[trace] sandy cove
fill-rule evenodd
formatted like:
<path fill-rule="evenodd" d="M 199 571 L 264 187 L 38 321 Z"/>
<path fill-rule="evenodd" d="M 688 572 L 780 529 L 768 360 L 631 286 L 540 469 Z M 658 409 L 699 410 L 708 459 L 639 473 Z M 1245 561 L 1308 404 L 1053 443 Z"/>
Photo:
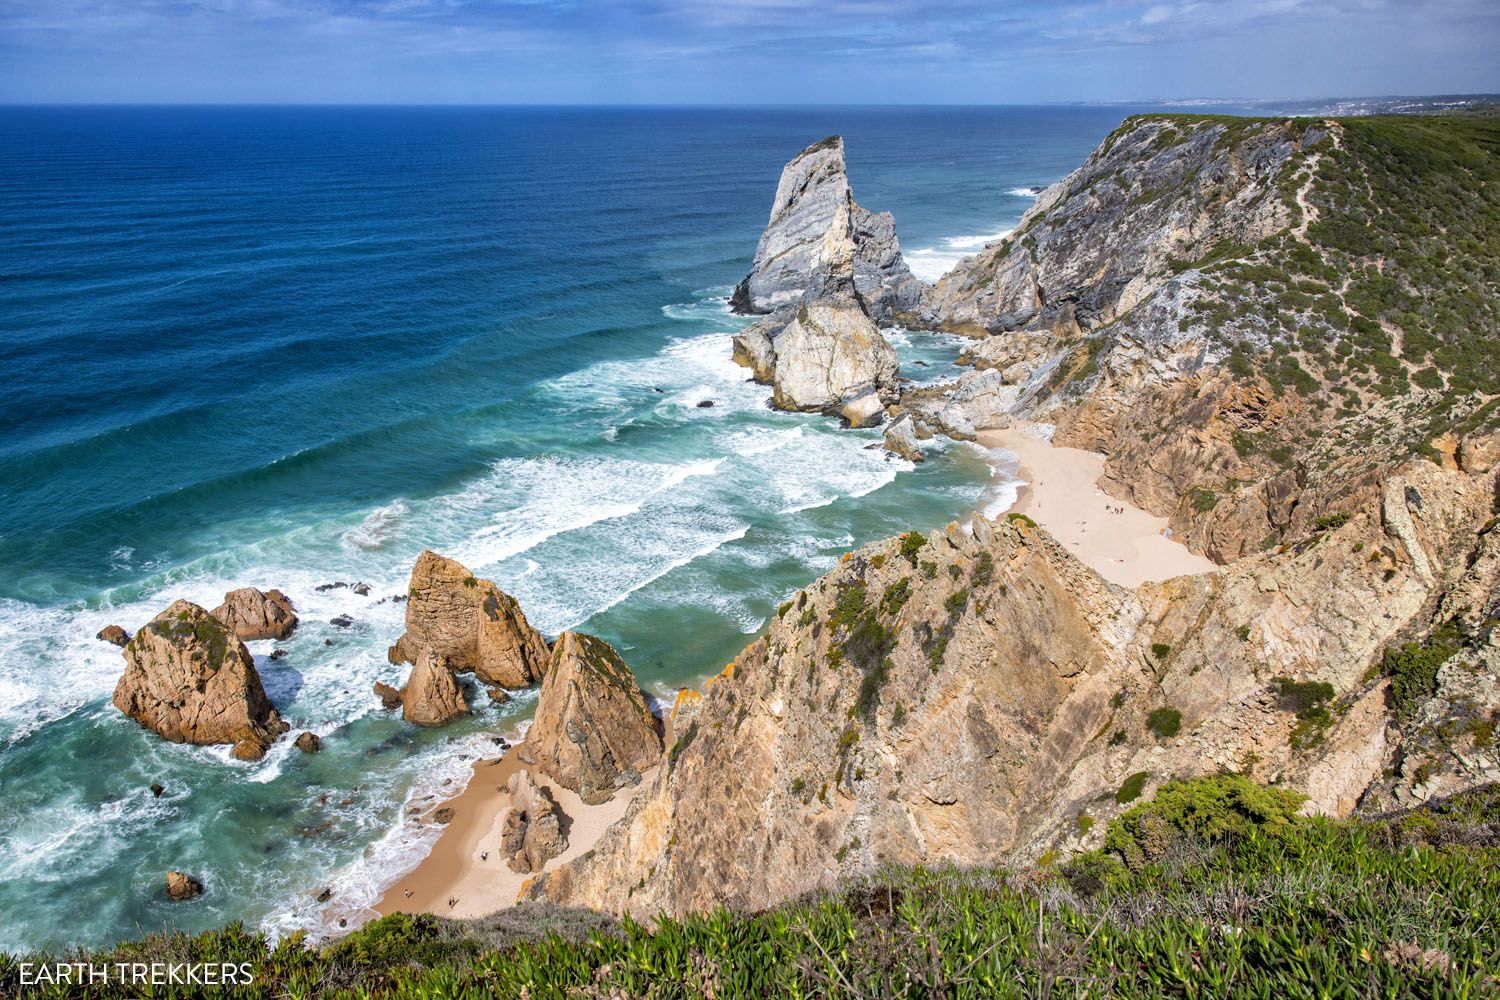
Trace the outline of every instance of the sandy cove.
<path fill-rule="evenodd" d="M 1217 569 L 1216 564 L 1164 535 L 1168 521 L 1104 493 L 1097 484 L 1104 471 L 1105 456 L 1078 449 L 1057 447 L 1033 434 L 1028 424 L 979 432 L 978 443 L 985 447 L 1003 449 L 1018 456 L 1021 479 L 1025 481 L 1010 511 L 1025 513 L 1070 549 L 1079 559 L 1108 580 L 1126 587 Z"/>
<path fill-rule="evenodd" d="M 1216 569 L 1212 562 L 1163 535 L 1168 521 L 1101 492 L 1097 484 L 1104 470 L 1105 456 L 1077 449 L 1055 447 L 1030 433 L 1026 424 L 979 433 L 978 441 L 983 447 L 1008 451 L 1018 456 L 1023 484 L 1010 511 L 1026 513 L 1108 580 L 1126 586 Z M 513 873 L 499 849 L 501 828 L 511 800 L 503 788 L 513 774 L 526 767 L 518 758 L 519 744 L 500 757 L 478 761 L 466 790 L 442 805 L 455 811 L 428 856 L 387 891 L 375 908 L 383 916 L 394 912 L 429 913 L 456 918 L 476 917 L 514 905 L 524 883 L 536 876 Z M 586 806 L 577 795 L 534 770 L 532 777 L 549 790 L 567 818 L 568 849 L 543 868 L 550 871 L 586 853 L 625 811 L 636 789 L 623 790 L 605 804 Z M 646 772 L 641 783 L 649 783 L 653 772 Z"/>
<path fill-rule="evenodd" d="M 588 852 L 606 829 L 624 814 L 636 788 L 621 790 L 610 801 L 597 805 L 585 805 L 578 795 L 520 761 L 518 743 L 499 758 L 486 758 L 475 764 L 468 786 L 456 797 L 434 806 L 452 808 L 455 817 L 443 830 L 428 856 L 387 890 L 374 909 L 382 916 L 396 912 L 429 913 L 452 918 L 478 917 L 514 905 L 524 884 L 538 875 L 512 872 L 500 848 L 502 824 L 512 804 L 505 787 L 513 773 L 530 769 L 534 780 L 550 792 L 565 817 L 562 829 L 568 840 L 567 849 L 543 868 L 549 871 Z M 650 783 L 655 769 L 643 773 L 642 784 Z"/>

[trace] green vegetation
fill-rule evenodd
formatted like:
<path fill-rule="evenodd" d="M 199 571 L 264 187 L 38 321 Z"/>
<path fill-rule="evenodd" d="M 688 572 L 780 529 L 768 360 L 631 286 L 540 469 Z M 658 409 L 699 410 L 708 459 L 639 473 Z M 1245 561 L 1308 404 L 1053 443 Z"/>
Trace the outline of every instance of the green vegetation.
<path fill-rule="evenodd" d="M 1117 804 L 1127 804 L 1139 799 L 1150 776 L 1148 772 L 1143 771 L 1134 773 L 1125 779 L 1115 794 L 1115 800 Z"/>
<path fill-rule="evenodd" d="M 1391 705 L 1398 719 L 1407 720 L 1436 692 L 1438 668 L 1448 659 L 1460 651 L 1462 636 L 1457 624 L 1452 622 L 1436 629 L 1420 643 L 1408 643 L 1398 649 L 1393 647 L 1386 650 L 1382 664 L 1383 672 L 1392 679 Z"/>
<path fill-rule="evenodd" d="M 1146 721 L 1147 728 L 1161 741 L 1175 737 L 1181 731 L 1181 711 L 1168 706 L 1155 709 L 1149 714 Z"/>
<path fill-rule="evenodd" d="M 1375 996 L 1476 997 L 1493 996 L 1500 973 L 1500 935 L 1492 910 L 1500 885 L 1500 790 L 1493 786 L 1396 816 L 1338 821 L 1297 816 L 1298 796 L 1228 775 L 1165 784 L 1153 799 L 1109 823 L 1103 849 L 1022 869 L 888 868 L 829 892 L 748 915 L 720 910 L 683 919 L 660 918 L 653 928 L 582 911 L 531 903 L 472 922 L 393 914 L 323 947 L 307 947 L 299 934 L 274 945 L 237 925 L 195 936 L 172 933 L 68 958 L 91 963 L 145 961 L 250 963 L 256 985 L 215 992 L 229 1000 L 265 997 L 389 998 L 750 997 L 992 997 L 996 996 L 1361 998 Z M 19 987 L 19 960 L 0 955 L 0 995 L 106 996 L 100 988 L 45 991 Z M 198 986 L 167 986 L 149 992 L 162 1000 L 193 997 Z M 861 842 L 850 838 L 834 854 L 846 860 Z"/>
<path fill-rule="evenodd" d="M 1008 521 L 1031 528 L 1036 528 L 1037 526 L 1035 521 L 1025 514 L 1020 512 L 1011 512 L 1006 515 Z"/>
<path fill-rule="evenodd" d="M 1156 642 L 1151 644 L 1151 652 L 1154 658 L 1160 661 L 1164 661 L 1171 652 L 1172 647 L 1166 643 Z"/>
<path fill-rule="evenodd" d="M 1319 744 L 1334 720 L 1327 706 L 1335 697 L 1335 689 L 1327 682 L 1297 682 L 1288 677 L 1277 677 L 1274 687 L 1280 697 L 1281 708 L 1296 713 L 1297 721 L 1290 735 L 1290 742 L 1293 748 L 1302 749 Z"/>
<path fill-rule="evenodd" d="M 902 557 L 906 558 L 908 562 L 915 566 L 917 562 L 917 554 L 927 545 L 928 539 L 919 532 L 911 531 L 901 536 L 899 552 Z"/>

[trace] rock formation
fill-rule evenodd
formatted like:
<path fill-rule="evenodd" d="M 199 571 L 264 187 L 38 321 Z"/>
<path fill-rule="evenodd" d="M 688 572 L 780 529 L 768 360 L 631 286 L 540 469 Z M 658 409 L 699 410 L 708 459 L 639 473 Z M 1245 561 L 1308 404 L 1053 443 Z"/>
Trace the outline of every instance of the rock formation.
<path fill-rule="evenodd" d="M 879 422 L 884 403 L 896 398 L 897 354 L 853 298 L 846 298 L 838 300 L 819 300 L 802 307 L 772 339 L 774 358 L 772 381 L 774 406 L 783 410 L 839 413 L 857 427 Z"/>
<path fill-rule="evenodd" d="M 169 871 L 166 876 L 166 884 L 169 898 L 174 901 L 184 901 L 202 894 L 204 888 L 202 882 L 189 875 L 176 871 Z"/>
<path fill-rule="evenodd" d="M 923 287 L 903 261 L 890 213 L 873 214 L 854 203 L 847 177 L 842 137 L 831 136 L 809 146 L 784 166 L 767 226 L 760 239 L 751 272 L 735 289 L 731 303 L 740 312 L 771 313 L 828 295 L 830 284 L 847 272 L 874 320 L 886 322 L 917 307 Z"/>
<path fill-rule="evenodd" d="M 130 636 L 122 627 L 112 624 L 97 632 L 96 638 L 123 648 L 128 643 Z"/>
<path fill-rule="evenodd" d="M 470 710 L 462 688 L 452 672 L 442 661 L 436 652 L 429 649 L 423 654 L 421 662 L 413 666 L 406 685 L 401 691 L 403 719 L 424 726 L 437 726 L 468 714 Z"/>
<path fill-rule="evenodd" d="M 568 845 L 561 824 L 563 814 L 548 790 L 534 782 L 529 773 L 523 770 L 512 775 L 506 789 L 511 799 L 511 807 L 502 825 L 501 848 L 511 870 L 525 874 L 540 872 L 548 861 L 564 852 Z"/>
<path fill-rule="evenodd" d="M 481 682 L 509 688 L 525 687 L 542 678 L 549 656 L 546 641 L 527 621 L 517 602 L 492 582 L 475 578 L 462 564 L 429 551 L 423 551 L 413 568 L 405 616 L 406 632 L 389 651 L 391 663 L 422 663 L 424 651 L 434 652 L 452 671 L 473 672 Z"/>
<path fill-rule="evenodd" d="M 915 422 L 909 413 L 902 413 L 899 417 L 888 425 L 883 436 L 883 443 L 886 450 L 910 461 L 917 462 L 925 461 L 917 436 Z"/>
<path fill-rule="evenodd" d="M 567 631 L 558 637 L 538 700 L 535 720 L 525 736 L 525 748 L 540 770 L 562 786 L 577 792 L 585 803 L 596 804 L 612 798 L 616 790 L 638 781 L 641 772 L 653 766 L 661 756 L 662 742 L 657 721 L 651 713 L 631 671 L 606 641 L 590 636 Z"/>
<path fill-rule="evenodd" d="M 227 593 L 222 604 L 210 613 L 233 632 L 242 642 L 266 639 L 284 639 L 291 635 L 298 623 L 292 602 L 279 590 L 261 591 L 250 586 Z"/>
<path fill-rule="evenodd" d="M 382 682 L 376 682 L 373 689 L 376 696 L 380 698 L 383 708 L 387 710 L 393 710 L 402 705 L 402 696 L 399 690 Z"/>
<path fill-rule="evenodd" d="M 295 747 L 305 753 L 316 753 L 320 751 L 321 747 L 321 739 L 315 734 L 309 731 L 304 731 L 295 739 Z"/>
<path fill-rule="evenodd" d="M 1398 724 L 1387 711 L 1383 651 L 1426 623 L 1440 598 L 1442 615 L 1479 623 L 1500 600 L 1500 553 L 1483 527 L 1492 515 L 1497 476 L 1476 477 L 1417 461 L 1404 466 L 1387 499 L 1327 530 L 1316 546 L 1242 559 L 1218 571 L 1127 590 L 1108 583 L 1023 517 L 868 545 L 808 589 L 710 687 L 664 765 L 590 854 L 546 874 L 530 890 L 535 897 L 635 914 L 684 913 L 723 904 L 755 910 L 888 863 L 992 863 L 1097 845 L 1107 819 L 1129 806 L 1125 779 L 1144 772 L 1146 794 L 1167 778 L 1234 769 L 1305 792 L 1312 810 L 1344 815 L 1410 752 L 1431 761 L 1445 743 Z M 1428 733 L 1455 717 L 1493 720 L 1467 653 L 1443 668 L 1440 691 L 1466 690 L 1482 707 L 1434 702 Z M 1302 682 L 1330 685 L 1326 714 L 1292 696 Z M 1455 768 L 1466 780 L 1493 773 L 1487 748 Z M 1178 713 L 1181 731 L 1152 731 L 1156 709 Z"/>
<path fill-rule="evenodd" d="M 258 760 L 274 740 L 289 729 L 266 696 L 251 655 L 240 640 L 204 609 L 179 599 L 136 633 L 123 649 L 127 666 L 113 694 L 114 705 L 137 722 L 172 742 L 200 744 L 233 744 L 236 758 Z"/>

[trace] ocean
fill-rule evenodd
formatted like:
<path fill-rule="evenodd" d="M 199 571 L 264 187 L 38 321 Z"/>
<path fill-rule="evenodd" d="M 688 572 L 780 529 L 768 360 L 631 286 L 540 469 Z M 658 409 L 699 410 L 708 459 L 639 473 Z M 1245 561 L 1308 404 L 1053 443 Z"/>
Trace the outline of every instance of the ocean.
<path fill-rule="evenodd" d="M 730 361 L 728 290 L 747 270 L 784 161 L 824 134 L 844 134 L 855 197 L 869 209 L 893 211 L 910 266 L 929 280 L 1016 223 L 1038 187 L 1064 177 L 1127 113 L 1119 108 L 530 109 L 0 108 L 0 748 L 0 951 L 95 945 L 162 929 L 201 930 L 235 920 L 282 935 L 367 906 L 424 853 L 436 833 L 410 813 L 461 788 L 473 760 L 523 723 L 535 694 L 496 708 L 480 695 L 473 720 L 422 731 L 381 710 L 371 685 L 405 678 L 384 654 L 402 629 L 401 594 L 416 554 L 430 547 L 497 581 L 546 634 L 578 628 L 608 638 L 658 699 L 723 668 L 785 599 L 863 542 L 1006 506 L 1016 486 L 972 446 L 949 442 L 916 466 L 881 452 L 878 431 L 841 430 L 831 418 L 770 411 L 767 392 Z M 270 641 L 250 644 L 269 695 L 291 726 L 323 736 L 322 753 L 303 756 L 286 737 L 258 764 L 159 740 L 109 705 L 123 658 L 94 633 L 114 622 L 133 632 L 178 596 L 212 607 L 238 586 L 278 587 L 294 599 L 303 623 L 275 662 Z M 921 382 L 955 377 L 955 338 L 892 330 L 906 376 Z M 165 871 L 194 872 L 209 891 L 187 905 L 166 900 Z"/>

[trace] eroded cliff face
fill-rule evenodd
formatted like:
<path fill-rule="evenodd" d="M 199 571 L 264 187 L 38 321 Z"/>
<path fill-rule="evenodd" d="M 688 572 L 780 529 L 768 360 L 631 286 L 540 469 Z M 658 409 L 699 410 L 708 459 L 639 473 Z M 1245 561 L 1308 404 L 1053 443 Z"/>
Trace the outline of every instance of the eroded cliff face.
<path fill-rule="evenodd" d="M 1166 779 L 1232 768 L 1306 792 L 1313 810 L 1346 815 L 1403 751 L 1403 732 L 1386 707 L 1390 681 L 1378 669 L 1387 645 L 1426 628 L 1440 601 L 1459 600 L 1477 617 L 1496 596 L 1497 567 L 1482 531 L 1493 515 L 1495 480 L 1417 463 L 1402 470 L 1388 496 L 1299 550 L 1255 556 L 1214 572 L 1126 590 L 1108 583 L 1022 517 L 890 540 L 861 549 L 783 607 L 766 636 L 751 645 L 674 726 L 678 737 L 662 769 L 589 856 L 557 870 L 531 887 L 533 896 L 649 917 L 726 905 L 757 909 L 887 863 L 967 863 L 1033 859 L 1046 850 L 1094 846 L 1107 819 Z M 1333 694 L 1320 702 L 1314 686 L 1325 683 Z"/>

